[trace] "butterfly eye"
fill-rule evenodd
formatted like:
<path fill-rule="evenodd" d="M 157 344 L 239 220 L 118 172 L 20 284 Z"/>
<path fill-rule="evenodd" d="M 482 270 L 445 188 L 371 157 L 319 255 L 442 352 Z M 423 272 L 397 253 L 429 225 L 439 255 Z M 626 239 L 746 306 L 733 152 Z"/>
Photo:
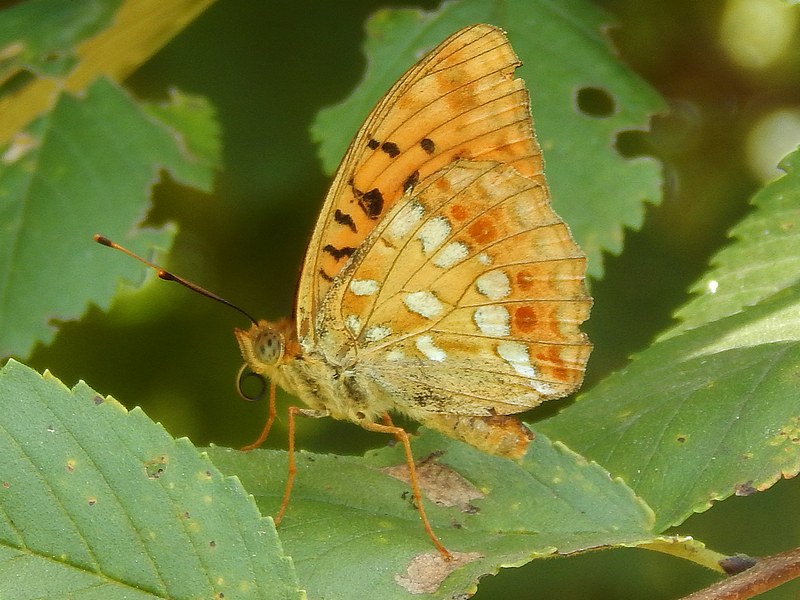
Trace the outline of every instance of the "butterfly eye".
<path fill-rule="evenodd" d="M 278 332 L 272 329 L 267 329 L 259 335 L 254 346 L 255 352 L 259 360 L 265 364 L 270 365 L 274 365 L 283 357 L 285 346 L 283 336 Z"/>

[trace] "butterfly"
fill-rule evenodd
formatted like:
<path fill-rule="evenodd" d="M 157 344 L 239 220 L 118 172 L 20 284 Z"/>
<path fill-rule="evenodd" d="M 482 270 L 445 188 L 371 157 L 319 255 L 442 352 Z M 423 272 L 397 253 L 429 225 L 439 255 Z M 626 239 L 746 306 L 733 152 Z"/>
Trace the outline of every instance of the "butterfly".
<path fill-rule="evenodd" d="M 402 76 L 372 110 L 349 147 L 325 199 L 303 262 L 293 317 L 271 322 L 262 320 L 235 332 L 247 369 L 272 381 L 270 413 L 262 440 L 275 417 L 274 384 L 303 401 L 307 408 L 289 408 L 289 479 L 276 523 L 283 517 L 294 478 L 294 416 L 299 415 L 349 420 L 368 430 L 392 434 L 403 444 L 412 488 L 423 526 L 444 559 L 452 557 L 433 531 L 425 513 L 407 432 L 391 422 L 390 413 L 400 413 L 426 426 L 492 454 L 520 459 L 532 438 L 532 432 L 512 415 L 575 391 L 581 384 L 591 345 L 578 326 L 587 319 L 592 302 L 585 285 L 586 258 L 551 205 L 541 153 L 534 134 L 525 82 L 512 74 L 520 63 L 502 30 L 483 24 L 466 27 L 446 39 Z"/>
<path fill-rule="evenodd" d="M 304 401 L 308 408 L 288 407 L 288 479 L 275 522 L 279 524 L 288 506 L 295 475 L 294 436 L 296 416 L 327 417 L 354 422 L 367 430 L 392 434 L 403 444 L 412 492 L 424 529 L 444 560 L 453 558 L 432 529 L 425 511 L 408 433 L 392 423 L 390 413 L 398 413 L 492 455 L 522 459 L 534 434 L 513 415 L 579 388 L 592 345 L 578 327 L 588 318 L 592 302 L 585 285 L 586 258 L 551 205 L 540 149 L 535 138 L 525 83 L 512 75 L 520 63 L 502 30 L 489 25 L 474 25 L 454 33 L 404 74 L 373 109 L 352 142 L 325 199 L 303 263 L 293 317 L 271 322 L 256 319 L 230 302 L 147 261 L 101 235 L 94 236 L 99 243 L 116 248 L 154 268 L 162 279 L 174 281 L 239 311 L 253 323 L 249 330 L 234 330 L 247 370 L 271 381 L 268 419 L 258 440 L 244 449 L 256 448 L 266 438 L 276 417 L 275 385 Z"/>

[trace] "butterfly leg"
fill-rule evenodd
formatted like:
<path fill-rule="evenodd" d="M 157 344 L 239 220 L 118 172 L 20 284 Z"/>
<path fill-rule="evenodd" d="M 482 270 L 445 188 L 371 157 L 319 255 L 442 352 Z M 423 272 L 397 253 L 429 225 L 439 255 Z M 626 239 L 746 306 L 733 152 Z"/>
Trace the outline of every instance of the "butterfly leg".
<path fill-rule="evenodd" d="M 359 423 L 363 428 L 368 430 L 392 435 L 402 443 L 404 448 L 411 486 L 414 499 L 424 528 L 436 548 L 445 560 L 449 561 L 454 558 L 437 537 L 426 515 L 419 486 L 416 469 L 409 439 L 407 432 L 400 427 L 393 425 L 387 413 L 384 417 L 384 424 L 363 421 Z"/>
<path fill-rule="evenodd" d="M 241 448 L 241 450 L 246 452 L 260 447 L 267 438 L 273 423 L 276 417 L 276 384 L 270 380 L 268 415 L 267 420 L 258 438 L 253 442 Z"/>
<path fill-rule="evenodd" d="M 289 406 L 288 411 L 288 471 L 286 484 L 283 497 L 278 511 L 273 520 L 276 526 L 279 525 L 283 517 L 288 506 L 297 470 L 295 460 L 295 417 L 298 415 L 316 418 L 320 418 L 328 416 L 327 411 L 318 411 L 307 409 L 303 409 L 296 406 Z"/>

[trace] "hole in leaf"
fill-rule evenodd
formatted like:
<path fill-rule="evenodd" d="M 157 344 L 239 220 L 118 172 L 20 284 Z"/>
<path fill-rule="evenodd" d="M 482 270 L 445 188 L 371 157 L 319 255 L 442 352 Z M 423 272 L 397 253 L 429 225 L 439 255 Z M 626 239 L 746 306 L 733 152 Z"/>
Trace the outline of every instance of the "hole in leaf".
<path fill-rule="evenodd" d="M 3 82 L 0 86 L 0 96 L 10 95 L 18 91 L 36 79 L 35 75 L 29 71 L 23 70 L 19 70 Z"/>
<path fill-rule="evenodd" d="M 620 155 L 626 158 L 631 158 L 645 156 L 654 156 L 655 154 L 648 132 L 636 130 L 627 130 L 618 133 L 616 137 L 616 148 Z"/>
<path fill-rule="evenodd" d="M 157 457 L 159 458 L 146 461 L 144 464 L 146 476 L 150 479 L 157 479 L 166 471 L 168 464 L 168 457 L 164 456 Z"/>
<path fill-rule="evenodd" d="M 592 117 L 603 118 L 608 117 L 614 114 L 616 108 L 616 104 L 611 94 L 602 88 L 589 87 L 579 89 L 576 98 L 578 109 L 585 114 Z"/>

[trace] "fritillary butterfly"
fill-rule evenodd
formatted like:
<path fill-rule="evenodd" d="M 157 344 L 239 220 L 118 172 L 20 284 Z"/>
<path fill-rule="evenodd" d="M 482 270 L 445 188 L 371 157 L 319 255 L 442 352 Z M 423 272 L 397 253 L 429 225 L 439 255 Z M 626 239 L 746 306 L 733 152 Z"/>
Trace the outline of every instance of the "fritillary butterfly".
<path fill-rule="evenodd" d="M 349 147 L 325 200 L 303 264 L 294 317 L 272 322 L 253 320 L 250 330 L 234 330 L 247 368 L 271 380 L 269 417 L 256 446 L 265 439 L 275 417 L 275 384 L 302 400 L 309 408 L 289 407 L 289 476 L 275 523 L 279 523 L 286 509 L 294 479 L 294 424 L 296 415 L 350 420 L 366 429 L 395 435 L 404 446 L 412 491 L 425 530 L 445 560 L 452 558 L 433 531 L 425 513 L 407 432 L 391 423 L 389 412 L 397 412 L 490 454 L 521 459 L 534 435 L 512 415 L 578 389 L 592 345 L 578 327 L 587 319 L 592 302 L 585 287 L 586 258 L 551 205 L 523 81 L 512 76 L 520 63 L 502 30 L 488 25 L 474 25 L 452 35 L 403 75 L 373 110 Z M 158 271 L 159 275 L 229 305 L 227 301 L 136 256 Z M 100 235 L 95 240 L 135 255 Z"/>
<path fill-rule="evenodd" d="M 404 444 L 412 487 L 425 529 L 445 559 L 450 556 L 433 532 L 424 513 L 407 434 L 389 421 L 389 411 L 404 414 L 427 426 L 493 454 L 521 459 L 533 434 L 511 415 L 572 392 L 580 386 L 591 346 L 578 326 L 588 317 L 591 301 L 584 283 L 586 260 L 564 223 L 551 208 L 540 149 L 534 135 L 525 83 L 512 75 L 520 63 L 502 30 L 488 25 L 474 25 L 452 35 L 403 75 L 372 111 L 351 144 L 326 197 L 303 264 L 294 319 L 256 323 L 247 331 L 235 331 L 247 367 L 301 399 L 310 409 L 290 408 L 290 477 L 278 521 L 287 505 L 293 474 L 293 421 L 295 414 L 352 421 L 369 430 L 394 434 Z M 264 436 L 274 417 L 274 400 Z"/>

